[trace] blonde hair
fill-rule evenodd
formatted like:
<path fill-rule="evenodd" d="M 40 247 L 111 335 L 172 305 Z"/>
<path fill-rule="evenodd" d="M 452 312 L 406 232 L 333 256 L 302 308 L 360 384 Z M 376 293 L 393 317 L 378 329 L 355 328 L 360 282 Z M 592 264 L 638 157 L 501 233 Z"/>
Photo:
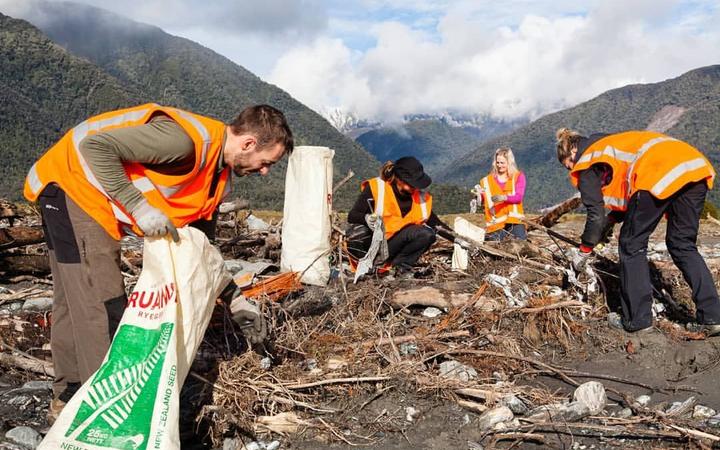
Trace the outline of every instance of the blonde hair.
<path fill-rule="evenodd" d="M 386 161 L 383 165 L 380 170 L 380 178 L 384 181 L 392 183 L 395 179 L 394 166 L 394 162 L 390 161 Z"/>
<path fill-rule="evenodd" d="M 556 133 L 557 155 L 559 161 L 562 163 L 568 158 L 572 156 L 572 150 L 577 149 L 579 142 L 582 137 L 578 132 L 565 128 L 559 128 Z"/>
<path fill-rule="evenodd" d="M 496 150 L 494 155 L 492 167 L 492 171 L 493 175 L 497 175 L 497 168 L 495 163 L 498 156 L 502 156 L 506 159 L 507 163 L 507 171 L 508 177 L 514 176 L 519 170 L 515 160 L 514 155 L 510 147 L 501 147 Z"/>

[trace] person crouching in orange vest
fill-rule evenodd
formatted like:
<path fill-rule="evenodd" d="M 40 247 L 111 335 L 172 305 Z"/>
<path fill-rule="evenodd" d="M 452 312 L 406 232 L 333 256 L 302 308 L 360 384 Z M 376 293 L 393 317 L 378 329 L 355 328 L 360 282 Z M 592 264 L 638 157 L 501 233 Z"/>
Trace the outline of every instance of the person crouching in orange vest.
<path fill-rule="evenodd" d="M 570 172 L 570 182 L 580 190 L 582 202 L 587 209 L 587 217 L 581 240 L 582 244 L 573 256 L 572 266 L 577 271 L 583 271 L 593 249 L 613 223 L 623 220 L 619 238 L 620 281 L 622 314 L 622 327 L 629 332 L 648 330 L 653 326 L 652 306 L 653 292 L 647 258 L 649 237 L 663 216 L 667 217 L 666 243 L 669 253 L 691 288 L 696 308 L 696 319 L 708 335 L 720 335 L 720 301 L 712 276 L 696 246 L 700 217 L 708 189 L 712 188 L 715 172 L 707 158 L 691 145 L 666 135 L 650 131 L 630 131 L 612 134 L 594 134 L 586 137 L 563 127 L 556 134 L 558 159 Z M 604 208 L 612 211 L 606 217 Z"/>
<path fill-rule="evenodd" d="M 51 347 L 55 376 L 48 420 L 51 424 L 73 394 L 100 366 L 123 314 L 127 302 L 120 264 L 120 237 L 129 234 L 179 237 L 176 228 L 191 224 L 213 236 L 217 207 L 230 190 L 231 173 L 241 176 L 253 173 L 267 174 L 271 166 L 293 150 L 293 137 L 282 112 L 268 105 L 253 106 L 243 110 L 231 124 L 178 109 L 154 104 L 144 104 L 91 117 L 70 130 L 32 166 L 25 181 L 24 194 L 29 201 L 39 201 L 54 283 L 53 321 L 51 333 Z M 262 315 L 248 305 L 246 318 L 255 324 L 246 330 L 261 330 Z M 261 336 L 247 336 L 253 341 Z"/>
<path fill-rule="evenodd" d="M 385 238 L 387 242 L 388 257 L 386 263 L 393 266 L 396 276 L 403 278 L 410 278 L 414 276 L 413 267 L 421 256 L 435 242 L 437 233 L 450 240 L 455 240 L 454 235 L 449 227 L 439 219 L 432 209 L 433 199 L 431 195 L 424 191 L 431 183 L 431 178 L 425 173 L 422 165 L 415 157 L 405 156 L 394 162 L 388 161 L 382 166 L 379 177 L 366 180 L 361 183 L 361 193 L 348 215 L 347 246 L 351 257 L 359 259 L 365 255 L 371 244 L 373 232 L 367 222 L 381 218 L 385 228 Z"/>
<path fill-rule="evenodd" d="M 480 180 L 478 196 L 484 207 L 486 228 L 485 241 L 499 241 L 508 238 L 526 240 L 527 236 L 525 226 L 522 222 L 524 215 L 522 203 L 525 191 L 526 181 L 524 173 L 518 170 L 512 150 L 506 146 L 496 150 L 494 157 L 494 163 L 490 174 Z"/>

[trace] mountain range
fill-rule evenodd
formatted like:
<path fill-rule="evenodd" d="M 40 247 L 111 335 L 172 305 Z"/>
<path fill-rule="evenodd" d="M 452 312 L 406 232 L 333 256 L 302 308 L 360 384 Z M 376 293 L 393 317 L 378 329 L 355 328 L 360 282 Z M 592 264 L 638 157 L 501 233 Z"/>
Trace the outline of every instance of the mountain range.
<path fill-rule="evenodd" d="M 555 133 L 558 128 L 567 127 L 586 135 L 598 132 L 612 133 L 621 131 L 650 129 L 666 133 L 689 143 L 704 152 L 718 170 L 720 159 L 720 65 L 713 65 L 693 70 L 675 78 L 656 83 L 631 85 L 609 91 L 579 105 L 544 116 L 507 134 L 488 140 L 455 161 L 435 178 L 439 181 L 469 187 L 478 182 L 490 170 L 493 152 L 501 146 L 508 146 L 512 148 L 520 168 L 526 172 L 528 183 L 525 204 L 529 209 L 537 209 L 557 202 L 571 195 L 574 191 L 568 180 L 567 172 L 557 161 L 555 146 Z M 716 204 L 720 198 L 716 189 L 708 197 Z"/>
<path fill-rule="evenodd" d="M 351 168 L 357 177 L 336 194 L 335 203 L 337 210 L 347 210 L 357 196 L 357 182 L 376 175 L 381 161 L 411 154 L 422 160 L 435 182 L 431 188 L 436 195 L 436 210 L 441 213 L 466 210 L 468 189 L 489 171 L 494 150 L 501 146 L 512 146 L 520 167 L 528 176 L 526 207 L 532 210 L 557 202 L 573 193 L 565 171 L 555 157 L 554 132 L 564 125 L 585 134 L 640 129 L 656 129 L 689 142 L 705 152 L 716 167 L 720 157 L 720 65 L 704 67 L 659 83 L 630 85 L 607 92 L 577 106 L 549 114 L 530 123 L 501 121 L 481 115 L 455 113 L 407 116 L 400 126 L 359 120 L 338 110 L 323 113 L 349 135 L 342 134 L 325 118 L 230 60 L 192 41 L 167 34 L 157 27 L 138 23 L 100 9 L 75 3 L 26 0 L 30 12 L 24 20 L 0 15 L 0 117 L 4 162 L 0 169 L 0 195 L 19 200 L 25 174 L 33 161 L 68 129 L 93 114 L 146 102 L 168 104 L 227 121 L 249 104 L 267 103 L 284 110 L 299 145 L 324 145 L 335 149 L 335 179 L 341 178 Z M 236 180 L 236 193 L 251 200 L 253 208 L 280 209 L 283 199 L 285 162 L 264 178 L 248 177 Z M 716 202 L 720 197 L 712 190 L 710 198 Z"/>
<path fill-rule="evenodd" d="M 0 195 L 18 199 L 22 190 L 22 181 L 32 162 L 66 131 L 89 116 L 105 111 L 147 102 L 171 105 L 228 122 L 247 105 L 263 103 L 273 105 L 284 112 L 294 133 L 296 145 L 323 145 L 335 149 L 335 178 L 339 179 L 352 168 L 358 181 L 375 175 L 379 164 L 365 149 L 333 128 L 326 120 L 277 87 L 267 83 L 237 64 L 197 43 L 168 34 L 156 27 L 135 22 L 104 10 L 76 3 L 28 0 L 32 6 L 26 18 L 35 24 L 0 14 L 0 58 L 3 62 L 0 72 L 0 120 L 3 124 L 0 134 L 9 163 L 1 168 Z M 282 206 L 285 163 L 281 163 L 266 177 L 246 177 L 236 180 L 236 193 L 249 199 L 254 208 L 277 208 Z M 357 183 L 349 183 L 335 196 L 337 208 L 349 208 L 357 193 Z"/>

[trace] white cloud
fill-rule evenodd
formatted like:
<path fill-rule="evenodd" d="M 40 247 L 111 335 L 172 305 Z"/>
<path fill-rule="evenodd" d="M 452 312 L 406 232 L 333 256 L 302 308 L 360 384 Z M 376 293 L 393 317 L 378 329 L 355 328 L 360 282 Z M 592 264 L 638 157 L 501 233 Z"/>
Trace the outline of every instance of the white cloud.
<path fill-rule="evenodd" d="M 408 114 L 456 111 L 510 117 L 535 116 L 586 100 L 605 91 L 628 83 L 661 81 L 691 69 L 720 62 L 720 4 L 715 0 L 464 0 L 264 0 L 260 2 L 229 0 L 79 0 L 126 16 L 201 43 L 277 85 L 319 112 L 336 106 L 366 119 L 396 120 Z M 0 11 L 12 15 L 31 4 L 30 0 L 0 0 Z"/>
<path fill-rule="evenodd" d="M 566 2 L 555 2 L 534 14 L 521 14 L 523 8 L 536 11 L 526 0 L 502 2 L 502 7 L 474 2 L 458 2 L 446 7 L 434 30 L 413 28 L 406 23 L 390 20 L 365 28 L 374 38 L 374 45 L 353 59 L 349 50 L 336 40 L 330 52 L 324 40 L 287 51 L 268 78 L 311 107 L 320 110 L 331 102 L 365 118 L 396 120 L 406 114 L 459 110 L 474 113 L 489 113 L 502 117 L 535 116 L 586 100 L 607 90 L 630 83 L 658 81 L 676 76 L 690 69 L 720 62 L 720 35 L 712 16 L 683 9 L 685 1 L 665 0 L 604 1 L 585 14 L 568 14 L 561 11 L 577 11 Z M 419 14 L 432 9 L 432 4 L 423 2 Z M 305 77 L 312 72 L 313 82 L 309 85 Z M 307 66 L 322 67 L 323 73 L 319 72 Z M 716 19 L 718 6 L 711 7 Z M 507 14 L 515 14 L 515 25 Z M 370 2 L 377 7 L 381 0 Z"/>

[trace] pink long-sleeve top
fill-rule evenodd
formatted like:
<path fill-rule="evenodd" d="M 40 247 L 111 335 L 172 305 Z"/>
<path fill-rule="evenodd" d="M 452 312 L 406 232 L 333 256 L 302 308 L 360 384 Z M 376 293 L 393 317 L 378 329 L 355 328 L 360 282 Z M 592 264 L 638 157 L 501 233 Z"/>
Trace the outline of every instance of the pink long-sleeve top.
<path fill-rule="evenodd" d="M 518 204 L 522 203 L 524 196 L 526 185 L 526 180 L 525 176 L 523 172 L 519 172 L 515 186 L 515 195 L 508 195 L 506 203 L 513 204 Z M 506 182 L 502 182 L 498 179 L 496 175 L 493 175 L 498 185 L 504 189 Z"/>

